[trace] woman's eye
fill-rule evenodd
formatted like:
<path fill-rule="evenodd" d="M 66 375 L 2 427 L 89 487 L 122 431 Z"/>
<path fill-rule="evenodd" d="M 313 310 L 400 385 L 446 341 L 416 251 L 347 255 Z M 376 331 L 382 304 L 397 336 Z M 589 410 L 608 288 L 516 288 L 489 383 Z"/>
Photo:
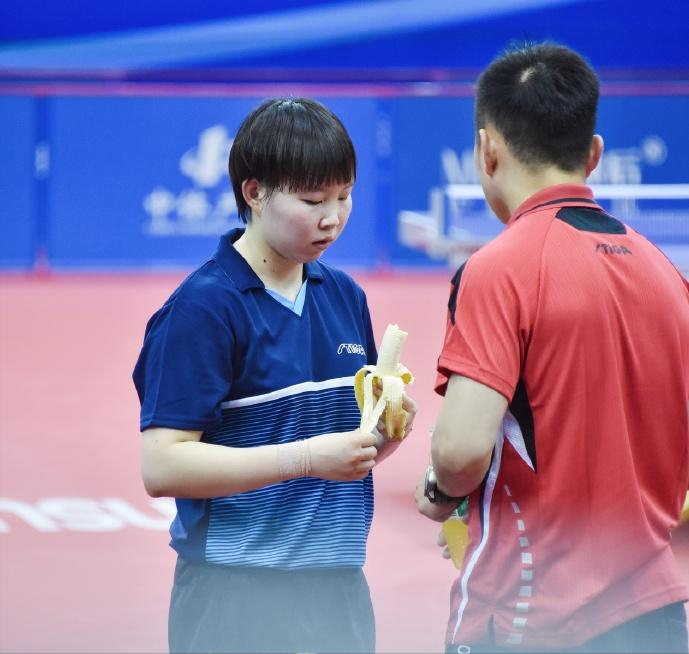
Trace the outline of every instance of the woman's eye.
<path fill-rule="evenodd" d="M 321 202 L 320 200 L 302 199 L 304 200 L 302 201 L 311 206 L 316 206 L 322 203 Z"/>

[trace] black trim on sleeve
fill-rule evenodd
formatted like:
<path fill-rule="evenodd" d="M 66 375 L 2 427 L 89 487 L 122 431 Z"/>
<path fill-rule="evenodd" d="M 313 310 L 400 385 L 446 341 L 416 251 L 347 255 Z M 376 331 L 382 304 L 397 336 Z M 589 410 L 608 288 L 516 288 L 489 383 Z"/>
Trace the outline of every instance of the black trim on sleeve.
<path fill-rule="evenodd" d="M 456 324 L 455 315 L 457 300 L 461 278 L 466 262 L 460 266 L 452 278 L 451 283 L 452 286 L 450 296 L 448 303 L 448 308 L 452 325 Z"/>
<path fill-rule="evenodd" d="M 517 421 L 520 427 L 526 448 L 528 454 L 533 464 L 534 471 L 537 471 L 537 465 L 535 439 L 534 423 L 533 416 L 523 380 L 520 379 L 515 390 L 512 400 L 509 406 L 509 410 Z"/>

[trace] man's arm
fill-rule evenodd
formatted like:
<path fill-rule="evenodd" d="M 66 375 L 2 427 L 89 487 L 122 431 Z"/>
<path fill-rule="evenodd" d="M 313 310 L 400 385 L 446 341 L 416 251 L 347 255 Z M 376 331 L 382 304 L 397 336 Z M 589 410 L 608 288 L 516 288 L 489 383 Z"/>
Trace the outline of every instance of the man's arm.
<path fill-rule="evenodd" d="M 495 390 L 472 379 L 454 374 L 449 380 L 443 403 L 433 432 L 432 443 L 432 460 L 438 482 L 438 486 L 446 495 L 459 497 L 469 494 L 482 482 L 489 467 L 492 454 L 508 404 L 507 399 Z"/>

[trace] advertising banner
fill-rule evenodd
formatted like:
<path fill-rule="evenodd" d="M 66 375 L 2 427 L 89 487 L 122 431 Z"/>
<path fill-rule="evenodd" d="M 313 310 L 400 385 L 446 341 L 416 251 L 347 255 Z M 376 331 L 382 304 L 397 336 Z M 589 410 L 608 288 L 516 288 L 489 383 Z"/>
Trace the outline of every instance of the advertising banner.
<path fill-rule="evenodd" d="M 400 99 L 395 106 L 394 153 L 394 204 L 397 223 L 397 240 L 393 249 L 392 264 L 403 266 L 458 266 L 474 251 L 502 230 L 502 225 L 492 213 L 483 198 L 474 162 L 473 100 L 468 98 L 422 99 Z M 589 179 L 597 198 L 608 211 L 652 240 L 683 270 L 689 271 L 689 134 L 685 120 L 689 113 L 689 97 L 625 97 L 602 97 L 598 120 L 598 130 L 605 140 L 605 151 L 599 166 Z"/>
<path fill-rule="evenodd" d="M 201 263 L 215 251 L 219 235 L 240 224 L 227 168 L 229 152 L 236 131 L 243 118 L 261 102 L 262 98 L 115 98 L 81 97 L 53 99 L 50 115 L 51 153 L 47 248 L 49 264 L 58 269 L 80 267 L 103 269 L 124 268 L 187 268 Z M 370 266 L 375 264 L 375 172 L 374 137 L 375 102 L 337 98 L 327 103 L 347 126 L 358 151 L 359 173 L 354 193 L 355 210 L 349 227 L 328 258 L 339 264 Z"/>
<path fill-rule="evenodd" d="M 227 169 L 229 151 L 240 121 L 264 99 L 259 97 L 121 97 L 95 96 L 0 97 L 0 230 L 0 268 L 29 269 L 39 261 L 54 270 L 70 269 L 113 270 L 192 269 L 214 253 L 219 235 L 240 224 Z M 335 265 L 364 270 L 454 268 L 504 228 L 485 203 L 474 163 L 473 97 L 370 97 L 329 97 L 321 100 L 345 122 L 357 150 L 358 170 L 353 195 L 353 211 L 343 235 L 323 259 Z M 602 161 L 589 180 L 599 201 L 609 212 L 653 240 L 683 271 L 689 271 L 689 154 L 689 94 L 669 96 L 602 96 L 597 126 L 606 143 Z"/>

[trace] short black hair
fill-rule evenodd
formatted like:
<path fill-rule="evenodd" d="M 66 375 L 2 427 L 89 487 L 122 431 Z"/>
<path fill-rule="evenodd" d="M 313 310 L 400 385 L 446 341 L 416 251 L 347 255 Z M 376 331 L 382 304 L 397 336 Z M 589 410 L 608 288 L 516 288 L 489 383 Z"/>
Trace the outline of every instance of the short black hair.
<path fill-rule="evenodd" d="M 599 80 L 591 67 L 581 55 L 562 45 L 551 42 L 512 45 L 492 62 L 479 77 L 476 90 L 475 119 L 477 131 L 490 123 L 500 132 L 514 156 L 531 169 L 537 169 L 545 165 L 555 165 L 565 171 L 571 172 L 586 164 L 595 128 L 599 91 Z"/>
<path fill-rule="evenodd" d="M 338 117 L 318 101 L 307 98 L 274 98 L 265 101 L 244 120 L 239 128 L 230 151 L 228 167 L 240 218 L 246 223 L 252 213 L 242 194 L 242 183 L 248 179 L 256 179 L 271 192 L 276 189 L 286 189 L 291 192 L 316 190 L 324 185 L 355 182 L 356 174 L 356 157 L 354 147 L 346 129 Z"/>

